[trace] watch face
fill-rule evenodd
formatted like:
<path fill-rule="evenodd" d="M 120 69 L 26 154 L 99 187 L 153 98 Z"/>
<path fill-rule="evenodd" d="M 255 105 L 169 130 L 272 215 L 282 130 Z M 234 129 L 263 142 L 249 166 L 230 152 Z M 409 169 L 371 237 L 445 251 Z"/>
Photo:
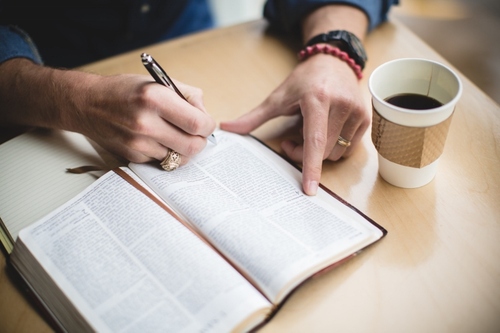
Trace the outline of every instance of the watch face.
<path fill-rule="evenodd" d="M 349 33 L 349 37 L 351 46 L 353 47 L 355 51 L 362 59 L 366 61 L 367 57 L 363 47 L 359 39 L 354 35 Z"/>

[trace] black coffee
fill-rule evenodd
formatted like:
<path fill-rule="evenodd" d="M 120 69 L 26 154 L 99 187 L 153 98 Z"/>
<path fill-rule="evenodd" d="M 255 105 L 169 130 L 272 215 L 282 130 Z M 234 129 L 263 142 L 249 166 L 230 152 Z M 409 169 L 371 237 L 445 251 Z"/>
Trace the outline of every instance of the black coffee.
<path fill-rule="evenodd" d="M 388 103 L 396 106 L 408 109 L 421 110 L 436 108 L 442 106 L 443 104 L 435 99 L 431 97 L 423 95 L 411 93 L 402 93 L 404 94 L 399 94 L 391 96 L 385 99 Z"/>

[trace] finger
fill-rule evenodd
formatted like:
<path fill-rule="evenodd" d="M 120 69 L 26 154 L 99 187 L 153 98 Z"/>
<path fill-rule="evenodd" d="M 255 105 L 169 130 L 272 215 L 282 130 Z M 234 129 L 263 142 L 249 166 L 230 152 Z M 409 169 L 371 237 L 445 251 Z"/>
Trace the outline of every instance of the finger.
<path fill-rule="evenodd" d="M 188 102 L 180 97 L 173 91 L 169 89 L 163 89 L 160 96 L 156 96 L 150 107 L 157 111 L 155 113 L 165 121 L 177 127 L 188 134 L 206 137 L 212 134 L 216 126 L 215 120 L 206 112 L 192 105 Z"/>
<path fill-rule="evenodd" d="M 206 113 L 207 113 L 204 103 L 203 98 L 203 93 L 202 89 L 188 85 L 176 80 L 173 80 L 176 85 L 183 95 L 187 100 L 190 104 Z"/>
<path fill-rule="evenodd" d="M 142 163 L 149 162 L 155 160 L 162 162 L 168 155 L 172 150 L 180 154 L 179 165 L 183 165 L 187 164 L 190 158 L 189 157 L 178 152 L 174 149 L 166 147 L 151 139 L 143 137 L 144 138 L 136 138 L 136 143 L 134 147 L 134 151 L 130 152 L 136 156 L 130 160 L 131 162 Z"/>
<path fill-rule="evenodd" d="M 160 166 L 167 171 L 172 171 L 176 169 L 177 167 L 185 165 L 189 162 L 189 158 L 180 154 L 176 151 L 172 149 L 167 149 L 167 151 L 163 159 L 160 160 Z"/>
<path fill-rule="evenodd" d="M 365 131 L 361 129 L 361 125 L 356 131 L 354 135 L 350 140 L 351 144 L 345 150 L 341 156 L 343 157 L 347 157 L 351 155 L 352 155 L 353 152 L 355 147 L 358 145 L 361 140 L 362 136 L 363 135 Z"/>
<path fill-rule="evenodd" d="M 359 124 L 353 124 L 349 121 L 344 124 L 341 130 L 332 131 L 334 133 L 330 141 L 333 146 L 330 150 L 330 154 L 327 158 L 330 160 L 335 161 L 339 160 L 352 145 L 358 128 L 359 128 Z M 335 133 L 340 133 L 336 136 Z"/>
<path fill-rule="evenodd" d="M 152 137 L 157 143 L 165 147 L 171 148 L 179 153 L 183 156 L 190 157 L 196 155 L 204 149 L 207 143 L 206 138 L 196 135 L 191 135 L 167 122 L 161 121 L 155 123 L 156 128 L 154 129 L 155 133 Z"/>
<path fill-rule="evenodd" d="M 354 134 L 353 124 L 358 126 L 357 122 L 353 122 L 349 105 L 344 105 L 341 103 L 337 103 L 330 106 L 330 109 L 328 123 L 328 137 L 325 152 L 324 159 L 337 160 L 340 158 L 345 151 L 345 147 L 339 146 L 338 140 L 343 130 L 344 134 L 343 139 L 350 140 Z M 352 133 L 346 130 L 347 128 L 352 129 Z M 340 155 L 334 155 L 334 152 L 340 153 Z"/>
<path fill-rule="evenodd" d="M 339 132 L 339 135 L 332 138 L 331 140 L 334 144 L 333 148 L 330 150 L 330 154 L 327 158 L 330 160 L 336 161 L 342 157 L 346 157 L 352 154 L 353 150 L 360 141 L 362 136 L 366 130 L 369 125 L 369 119 L 362 117 L 357 117 L 352 113 L 348 120 L 343 124 L 342 128 Z M 340 137 L 348 141 L 350 143 L 347 147 L 340 142 Z"/>
<path fill-rule="evenodd" d="M 304 126 L 303 177 L 303 184 L 304 192 L 309 195 L 315 195 L 321 178 L 322 164 L 324 158 L 327 141 L 328 119 L 329 107 L 324 103 L 315 102 L 311 103 L 304 102 L 303 109 Z"/>
<path fill-rule="evenodd" d="M 286 140 L 281 143 L 281 147 L 287 156 L 292 160 L 296 162 L 302 162 L 303 160 L 303 145 L 290 140 Z"/>
<path fill-rule="evenodd" d="M 367 120 L 362 122 L 356 131 L 355 134 L 351 140 L 351 145 L 348 147 L 343 155 L 345 157 L 351 156 L 353 152 L 356 147 L 361 141 L 363 136 L 367 129 L 370 124 L 370 120 Z"/>
<path fill-rule="evenodd" d="M 165 154 L 165 148 L 158 148 L 159 146 L 163 147 L 167 147 L 175 150 L 184 156 L 190 157 L 200 152 L 206 145 L 207 141 L 204 137 L 197 135 L 191 135 L 180 128 L 161 118 L 155 113 L 144 113 L 140 118 L 132 131 L 125 134 L 123 139 L 123 143 L 130 151 L 134 151 L 155 159 L 162 159 Z M 203 114 L 198 110 L 197 114 Z"/>
<path fill-rule="evenodd" d="M 179 165 L 183 165 L 187 164 L 190 158 L 187 156 L 182 154 L 176 150 L 171 148 L 166 147 L 156 142 L 149 142 L 146 147 L 142 153 L 148 158 L 147 162 L 154 160 L 160 161 L 161 162 L 165 160 L 171 151 L 177 152 L 180 156 L 179 161 Z"/>
<path fill-rule="evenodd" d="M 108 140 L 104 142 L 103 147 L 108 150 L 123 157 L 130 162 L 141 163 L 145 163 L 154 160 L 161 159 L 167 152 L 166 148 L 154 140 L 147 136 L 134 134 L 128 132 L 120 135 L 118 140 Z"/>
<path fill-rule="evenodd" d="M 275 117 L 273 113 L 267 103 L 263 103 L 237 119 L 229 121 L 224 121 L 220 123 L 220 128 L 224 130 L 241 134 L 247 134 L 254 130 L 267 121 Z"/>

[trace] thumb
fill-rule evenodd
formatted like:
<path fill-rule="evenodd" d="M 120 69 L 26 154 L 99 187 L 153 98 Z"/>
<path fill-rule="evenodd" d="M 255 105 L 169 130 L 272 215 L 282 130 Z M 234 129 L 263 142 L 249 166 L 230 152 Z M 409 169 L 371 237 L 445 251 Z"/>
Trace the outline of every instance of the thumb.
<path fill-rule="evenodd" d="M 199 109 L 207 113 L 206 109 L 204 105 L 203 96 L 203 92 L 200 88 L 188 85 L 176 80 L 173 80 L 174 82 L 177 86 L 179 90 L 186 100 L 189 103 Z"/>
<path fill-rule="evenodd" d="M 241 134 L 247 134 L 249 133 L 267 121 L 275 117 L 263 104 L 262 104 L 245 114 L 234 120 L 220 122 L 220 128 L 224 130 Z"/>

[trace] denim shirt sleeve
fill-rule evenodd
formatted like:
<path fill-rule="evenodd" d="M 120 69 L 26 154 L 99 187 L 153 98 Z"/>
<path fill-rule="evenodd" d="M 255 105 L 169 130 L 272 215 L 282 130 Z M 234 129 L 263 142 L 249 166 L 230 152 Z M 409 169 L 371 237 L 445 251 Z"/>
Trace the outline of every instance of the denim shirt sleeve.
<path fill-rule="evenodd" d="M 298 32 L 300 21 L 306 14 L 323 5 L 332 4 L 342 4 L 354 6 L 364 11 L 369 19 L 369 30 L 371 30 L 383 22 L 387 20 L 387 15 L 391 6 L 399 3 L 399 0 L 268 0 L 265 6 L 264 15 L 272 25 L 282 30 L 290 32 Z"/>
<path fill-rule="evenodd" d="M 42 60 L 36 47 L 29 36 L 22 30 L 14 26 L 10 26 L 0 25 L 0 63 L 1 63 L 12 58 L 21 57 L 29 59 L 38 64 L 42 64 Z"/>

